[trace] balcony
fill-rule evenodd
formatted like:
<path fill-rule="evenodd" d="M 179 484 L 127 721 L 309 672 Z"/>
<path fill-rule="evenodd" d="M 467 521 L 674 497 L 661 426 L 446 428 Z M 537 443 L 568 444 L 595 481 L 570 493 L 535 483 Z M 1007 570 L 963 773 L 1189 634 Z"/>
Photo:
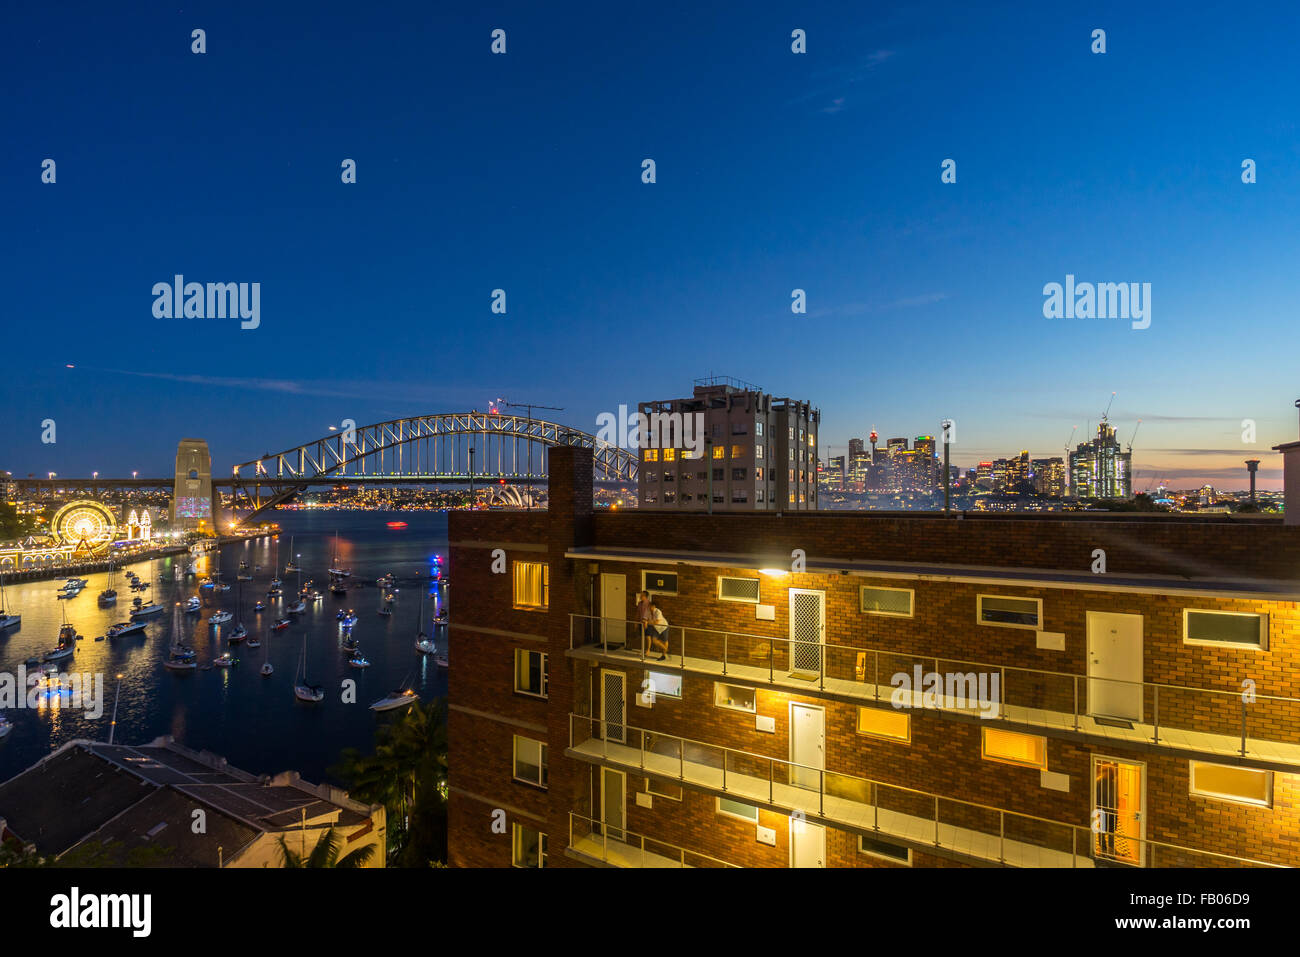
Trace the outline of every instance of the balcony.
<path fill-rule="evenodd" d="M 1206 759 L 1292 772 L 1300 765 L 1300 699 L 1148 682 L 1093 679 L 1083 675 L 943 658 L 911 655 L 866 647 L 818 643 L 785 638 L 671 625 L 667 634 L 670 655 L 662 662 L 645 654 L 638 622 L 579 615 L 570 615 L 570 656 L 635 664 L 653 668 L 672 668 L 721 680 L 735 680 L 860 704 L 889 703 L 896 690 L 890 680 L 898 673 L 912 676 L 918 666 L 926 673 L 997 676 L 999 688 L 996 715 L 987 715 L 963 698 L 942 692 L 927 696 L 914 689 L 903 696 L 902 707 L 991 721 L 1000 725 L 1106 739 L 1121 744 L 1178 749 Z M 1141 720 L 1119 721 L 1090 713 L 1089 698 L 1127 689 L 1140 698 Z"/>
<path fill-rule="evenodd" d="M 616 829 L 601 822 L 570 811 L 569 846 L 566 853 L 583 861 L 622 868 L 734 868 L 739 866 L 677 846 L 622 829 Z"/>
<path fill-rule="evenodd" d="M 1232 866 L 1284 866 L 1119 834 L 1094 835 L 1088 828 L 814 767 L 582 715 L 570 714 L 570 742 L 565 754 L 574 759 L 678 782 L 688 787 L 784 813 L 801 813 L 807 821 L 867 835 L 891 837 L 922 849 L 935 849 L 986 863 L 1017 867 L 1086 867 L 1133 864 L 1151 867 Z"/>

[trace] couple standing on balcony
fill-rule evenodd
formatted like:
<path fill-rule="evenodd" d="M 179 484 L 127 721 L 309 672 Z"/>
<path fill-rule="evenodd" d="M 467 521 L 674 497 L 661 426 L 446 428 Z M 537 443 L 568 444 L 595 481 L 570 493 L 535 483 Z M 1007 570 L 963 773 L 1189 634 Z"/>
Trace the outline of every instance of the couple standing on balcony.
<path fill-rule="evenodd" d="M 637 610 L 643 637 L 643 652 L 647 638 L 651 647 L 651 652 L 658 649 L 660 653 L 657 660 L 665 660 L 668 648 L 667 635 L 669 624 L 661 609 L 651 601 L 648 591 L 638 592 Z"/>

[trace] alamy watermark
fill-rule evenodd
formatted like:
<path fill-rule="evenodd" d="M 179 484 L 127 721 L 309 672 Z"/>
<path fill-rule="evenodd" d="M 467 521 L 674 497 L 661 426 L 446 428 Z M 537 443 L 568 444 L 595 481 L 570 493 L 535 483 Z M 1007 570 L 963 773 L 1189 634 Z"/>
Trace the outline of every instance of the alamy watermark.
<path fill-rule="evenodd" d="M 997 718 L 1000 713 L 1000 677 L 998 673 L 980 672 L 953 673 L 925 672 L 921 665 L 916 664 L 911 674 L 904 672 L 895 673 L 890 680 L 894 690 L 891 694 L 891 705 L 897 709 L 917 707 L 936 710 L 977 710 L 982 718 Z"/>
<path fill-rule="evenodd" d="M 84 710 L 88 719 L 98 719 L 104 714 L 104 675 L 100 673 L 45 674 L 41 672 L 29 674 L 25 666 L 20 665 L 16 673 L 0 672 L 0 711 L 15 709 L 55 709 L 74 708 Z"/>
<path fill-rule="evenodd" d="M 241 318 L 241 329 L 250 330 L 260 326 L 260 282 L 214 283 L 185 282 L 182 274 L 176 274 L 172 283 L 160 282 L 154 284 L 151 291 L 154 297 L 153 314 L 155 318 Z"/>
<path fill-rule="evenodd" d="M 1043 317 L 1051 319 L 1091 319 L 1116 319 L 1131 320 L 1131 328 L 1138 330 L 1149 328 L 1151 318 L 1151 283 L 1076 282 L 1073 274 L 1066 274 L 1065 283 L 1050 282 L 1043 286 Z"/>
<path fill-rule="evenodd" d="M 628 412 L 628 405 L 619 405 L 617 413 L 603 412 L 597 416 L 597 446 L 614 446 L 625 449 L 668 448 L 683 449 L 683 458 L 702 459 L 704 452 L 705 424 L 703 412 Z"/>

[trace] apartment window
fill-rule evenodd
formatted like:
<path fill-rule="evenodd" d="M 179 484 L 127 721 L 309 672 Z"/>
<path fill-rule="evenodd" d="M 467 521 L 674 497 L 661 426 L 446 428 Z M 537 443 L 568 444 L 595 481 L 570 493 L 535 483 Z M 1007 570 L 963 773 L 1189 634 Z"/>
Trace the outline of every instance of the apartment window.
<path fill-rule="evenodd" d="M 546 698 L 548 693 L 547 657 L 545 653 L 523 649 L 515 649 L 515 681 L 514 690 L 519 693 Z"/>
<path fill-rule="evenodd" d="M 659 459 L 659 454 L 657 449 L 648 449 L 644 450 L 644 461 L 649 462 L 657 462 Z"/>
<path fill-rule="evenodd" d="M 746 503 L 748 499 L 747 490 L 739 489 L 732 492 L 732 503 Z"/>
<path fill-rule="evenodd" d="M 548 605 L 549 566 L 545 563 L 516 561 L 513 565 L 513 587 L 515 608 L 546 609 Z M 647 495 L 647 501 L 653 500 Z"/>
<path fill-rule="evenodd" d="M 714 447 L 712 451 L 712 457 L 715 459 L 723 459 L 725 456 L 725 446 L 719 445 Z"/>
<path fill-rule="evenodd" d="M 683 681 L 682 676 L 678 674 L 647 670 L 645 692 L 652 700 L 656 697 L 681 698 Z"/>
<path fill-rule="evenodd" d="M 1047 769 L 1046 743 L 1045 737 L 989 728 L 983 728 L 982 733 L 982 755 L 984 759 L 1021 766 Z"/>
<path fill-rule="evenodd" d="M 717 814 L 738 818 L 751 823 L 757 823 L 759 818 L 757 807 L 740 802 L 718 797 L 717 802 Z"/>
<path fill-rule="evenodd" d="M 675 471 L 664 471 L 663 482 L 675 482 L 676 478 Z"/>
<path fill-rule="evenodd" d="M 736 435 L 747 435 L 747 423 L 743 422 L 732 422 L 731 434 Z"/>
<path fill-rule="evenodd" d="M 696 476 L 697 480 L 702 481 L 706 481 L 708 473 L 705 471 L 697 471 Z"/>
<path fill-rule="evenodd" d="M 676 784 L 651 777 L 647 779 L 646 790 L 649 794 L 671 800 L 682 801 L 682 787 Z"/>
<path fill-rule="evenodd" d="M 859 835 L 858 846 L 860 853 L 889 860 L 898 863 L 912 865 L 912 855 L 911 848 L 882 838 Z"/>
<path fill-rule="evenodd" d="M 1190 761 L 1190 794 L 1235 803 L 1272 807 L 1273 797 L 1273 771 L 1222 765 L 1196 761 Z"/>
<path fill-rule="evenodd" d="M 713 481 L 725 481 L 725 469 L 721 468 L 713 468 Z"/>
<path fill-rule="evenodd" d="M 742 445 L 733 445 L 731 448 L 731 458 L 743 458 L 746 454 L 746 447 Z"/>
<path fill-rule="evenodd" d="M 794 483 L 796 474 L 795 469 L 791 468 L 793 469 L 789 469 L 789 481 Z"/>
<path fill-rule="evenodd" d="M 891 709 L 871 707 L 858 707 L 857 731 L 861 734 L 910 743 L 910 715 L 902 711 Z"/>
<path fill-rule="evenodd" d="M 645 502 L 648 504 L 655 504 L 658 500 L 657 493 L 648 492 L 645 497 Z"/>
<path fill-rule="evenodd" d="M 795 504 L 795 492 L 790 492 L 788 496 L 789 504 Z"/>
<path fill-rule="evenodd" d="M 760 482 L 763 481 L 764 476 L 763 473 L 764 469 L 758 466 L 755 470 L 755 480 Z"/>
<path fill-rule="evenodd" d="M 524 868 L 541 868 L 545 866 L 547 851 L 547 835 L 514 822 L 513 826 L 512 855 L 512 866 Z"/>
<path fill-rule="evenodd" d="M 760 420 L 755 422 L 755 436 L 762 436 L 764 433 L 764 427 L 763 422 Z"/>
<path fill-rule="evenodd" d="M 533 739 L 516 735 L 513 739 L 514 744 L 513 775 L 516 780 L 544 788 L 548 786 L 548 769 L 547 764 L 548 746 L 543 742 Z"/>
<path fill-rule="evenodd" d="M 914 593 L 912 589 L 907 589 L 871 586 L 863 586 L 860 590 L 860 606 L 863 613 L 877 615 L 899 617 L 912 617 Z"/>
<path fill-rule="evenodd" d="M 713 496 L 713 503 L 725 503 L 725 498 L 723 494 L 719 493 L 715 493 Z"/>
<path fill-rule="evenodd" d="M 981 595 L 977 597 L 977 620 L 978 624 L 1040 629 L 1042 617 L 1041 610 L 1042 603 L 1040 599 L 1014 598 L 1000 596 Z"/>
<path fill-rule="evenodd" d="M 654 471 L 646 471 L 646 478 L 647 482 L 656 482 L 658 479 L 658 473 Z"/>
<path fill-rule="evenodd" d="M 665 491 L 663 495 L 663 500 L 665 504 L 676 502 L 676 493 L 673 491 Z"/>
<path fill-rule="evenodd" d="M 746 468 L 732 468 L 732 480 L 743 481 L 746 477 Z"/>
<path fill-rule="evenodd" d="M 1220 645 L 1268 649 L 1268 614 L 1244 613 L 1189 609 L 1184 609 L 1184 642 L 1190 644 Z"/>
<path fill-rule="evenodd" d="M 793 442 L 794 438 L 794 433 L 795 431 L 793 427 L 788 427 L 788 435 L 789 441 Z"/>
<path fill-rule="evenodd" d="M 760 503 L 764 502 L 764 492 L 762 489 L 758 489 L 756 493 L 756 502 Z"/>
<path fill-rule="evenodd" d="M 663 454 L 663 461 L 667 462 L 676 460 L 676 453 L 678 451 L 674 448 L 665 448 L 662 450 Z"/>
<path fill-rule="evenodd" d="M 757 693 L 755 688 L 732 685 L 719 682 L 715 682 L 714 689 L 714 702 L 716 707 L 726 709 L 752 713 L 756 713 L 756 701 Z"/>
<path fill-rule="evenodd" d="M 757 604 L 760 598 L 760 580 L 756 578 L 746 578 L 723 576 L 718 577 L 718 592 L 717 596 L 719 600 L 742 602 Z"/>
<path fill-rule="evenodd" d="M 764 445 L 755 445 L 755 458 L 758 460 L 762 460 L 764 456 Z"/>
<path fill-rule="evenodd" d="M 642 570 L 642 589 L 653 594 L 670 595 L 676 595 L 678 591 L 678 576 L 676 572 L 649 570 Z"/>

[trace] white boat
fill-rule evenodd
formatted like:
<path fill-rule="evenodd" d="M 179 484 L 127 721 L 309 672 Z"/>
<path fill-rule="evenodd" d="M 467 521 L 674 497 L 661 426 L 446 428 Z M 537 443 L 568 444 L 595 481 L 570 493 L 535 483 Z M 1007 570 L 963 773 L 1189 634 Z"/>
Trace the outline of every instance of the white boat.
<path fill-rule="evenodd" d="M 268 677 L 272 675 L 274 671 L 274 669 L 269 660 L 269 635 L 266 656 L 263 664 L 260 669 L 260 672 L 263 677 Z M 252 645 L 251 640 L 249 645 Z"/>
<path fill-rule="evenodd" d="M 165 611 L 165 607 L 158 603 L 150 603 L 152 604 L 138 606 L 132 609 L 129 616 L 135 619 L 144 618 L 159 614 Z"/>
<path fill-rule="evenodd" d="M 0 572 L 0 631 L 21 625 L 21 615 L 7 614 L 4 610 L 4 593 L 3 574 Z"/>
<path fill-rule="evenodd" d="M 306 602 L 300 599 L 300 600 L 286 608 L 285 611 L 290 614 L 298 614 L 303 613 L 306 609 Z"/>
<path fill-rule="evenodd" d="M 433 641 L 423 630 L 424 594 L 422 590 L 420 607 L 419 628 L 415 644 L 416 650 L 423 654 L 432 654 L 436 649 Z"/>
<path fill-rule="evenodd" d="M 387 711 L 407 707 L 419 701 L 419 697 L 412 689 L 399 689 L 391 692 L 385 697 L 369 705 L 371 711 Z"/>
<path fill-rule="evenodd" d="M 228 637 L 229 643 L 234 644 L 243 641 L 248 635 L 246 628 L 241 624 L 237 624 Z M 249 642 L 254 647 L 258 646 Z"/>
<path fill-rule="evenodd" d="M 305 667 L 306 643 L 306 636 L 304 635 L 302 652 L 300 656 L 300 661 L 295 680 L 294 694 L 297 699 L 307 702 L 314 703 L 320 702 L 324 697 L 324 689 L 320 686 L 308 684 Z"/>
<path fill-rule="evenodd" d="M 229 611 L 221 610 L 212 615 L 208 621 L 209 625 L 218 625 L 223 624 L 232 620 L 233 616 Z"/>
<path fill-rule="evenodd" d="M 294 537 L 291 535 L 291 545 L 290 549 L 291 557 L 286 564 L 285 569 L 286 574 L 299 571 L 299 567 L 295 560 L 296 556 L 293 550 L 294 546 Z"/>
<path fill-rule="evenodd" d="M 435 653 L 433 660 L 437 667 L 447 669 L 449 666 L 447 651 Z"/>
<path fill-rule="evenodd" d="M 261 640 L 254 635 L 252 636 L 248 636 L 246 643 L 249 648 L 259 648 L 261 645 Z"/>
<path fill-rule="evenodd" d="M 74 626 L 66 621 L 66 617 L 60 629 L 58 643 L 56 647 L 42 656 L 42 661 L 49 662 L 67 659 L 75 654 L 75 644 L 78 637 Z"/>
<path fill-rule="evenodd" d="M 238 659 L 234 658 L 228 651 L 219 656 L 213 660 L 213 665 L 217 667 L 231 667 L 237 663 Z"/>
<path fill-rule="evenodd" d="M 195 651 L 184 646 L 181 642 L 181 606 L 178 602 L 174 609 L 172 629 L 172 642 L 167 659 L 164 662 L 164 668 L 175 671 L 191 671 L 197 668 L 197 655 Z"/>
<path fill-rule="evenodd" d="M 187 613 L 198 613 L 201 609 L 202 606 L 201 601 L 198 597 L 191 597 L 185 602 L 184 611 Z"/>
<path fill-rule="evenodd" d="M 137 621 L 116 624 L 107 629 L 105 633 L 106 638 L 112 639 L 135 633 L 139 633 L 144 632 L 146 627 L 145 623 Z"/>

